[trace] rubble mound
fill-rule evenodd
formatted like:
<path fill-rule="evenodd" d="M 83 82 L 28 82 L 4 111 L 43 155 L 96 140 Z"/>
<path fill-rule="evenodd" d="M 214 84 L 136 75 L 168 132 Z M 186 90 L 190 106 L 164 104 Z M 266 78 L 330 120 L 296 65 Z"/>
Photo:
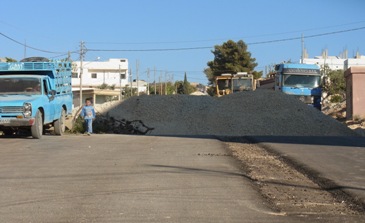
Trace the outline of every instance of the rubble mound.
<path fill-rule="evenodd" d="M 114 118 L 120 120 L 142 120 L 145 125 L 155 129 L 148 134 L 155 135 L 168 135 L 223 136 L 358 136 L 356 133 L 343 124 L 315 109 L 286 94 L 265 90 L 257 90 L 232 94 L 218 98 L 207 96 L 175 95 L 144 95 L 136 97 L 132 97 L 122 102 L 114 103 L 110 106 L 99 111 L 102 115 Z"/>

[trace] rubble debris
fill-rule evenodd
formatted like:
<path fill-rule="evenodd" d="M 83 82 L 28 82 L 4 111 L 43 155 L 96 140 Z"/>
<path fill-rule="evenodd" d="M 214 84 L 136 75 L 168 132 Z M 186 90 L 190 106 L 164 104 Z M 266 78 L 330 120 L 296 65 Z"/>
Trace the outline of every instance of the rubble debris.
<path fill-rule="evenodd" d="M 94 126 L 94 132 L 97 133 L 104 133 L 125 134 L 129 134 L 144 135 L 150 133 L 154 128 L 149 127 L 144 124 L 143 121 L 139 120 L 135 120 L 129 121 L 125 119 L 120 120 L 113 117 L 111 117 L 107 114 L 106 116 L 99 114 L 97 114 L 96 118 L 93 124 Z"/>

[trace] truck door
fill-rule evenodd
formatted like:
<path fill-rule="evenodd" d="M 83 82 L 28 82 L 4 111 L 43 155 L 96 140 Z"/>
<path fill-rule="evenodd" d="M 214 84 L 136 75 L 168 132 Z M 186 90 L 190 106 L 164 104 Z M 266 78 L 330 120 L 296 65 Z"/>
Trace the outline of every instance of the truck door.
<path fill-rule="evenodd" d="M 44 104 L 45 110 L 44 118 L 45 118 L 44 122 L 47 123 L 53 122 L 55 114 L 55 106 L 54 99 L 55 101 L 54 95 L 51 94 L 51 90 L 48 79 L 43 79 L 43 86 L 44 90 L 43 91 L 46 98 L 46 103 Z"/>

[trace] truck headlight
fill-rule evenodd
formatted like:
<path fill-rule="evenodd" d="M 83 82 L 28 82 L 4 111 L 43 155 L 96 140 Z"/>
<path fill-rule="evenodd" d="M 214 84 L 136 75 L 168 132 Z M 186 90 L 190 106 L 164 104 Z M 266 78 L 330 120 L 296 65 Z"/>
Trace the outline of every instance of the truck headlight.
<path fill-rule="evenodd" d="M 23 106 L 23 111 L 24 117 L 30 117 L 32 114 L 32 107 L 31 103 L 24 103 Z"/>

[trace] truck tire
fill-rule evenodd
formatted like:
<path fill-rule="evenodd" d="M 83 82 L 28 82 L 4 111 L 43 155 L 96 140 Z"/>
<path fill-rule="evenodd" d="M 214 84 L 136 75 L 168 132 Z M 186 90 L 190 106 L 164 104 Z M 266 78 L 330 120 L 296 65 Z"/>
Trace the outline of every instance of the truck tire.
<path fill-rule="evenodd" d="M 38 109 L 35 117 L 35 121 L 33 125 L 31 127 L 31 134 L 33 138 L 38 139 L 42 138 L 43 130 L 43 123 L 42 112 L 39 110 Z"/>
<path fill-rule="evenodd" d="M 65 131 L 65 127 L 66 111 L 63 109 L 62 109 L 60 118 L 54 122 L 54 131 L 56 135 L 63 135 L 63 134 Z"/>

